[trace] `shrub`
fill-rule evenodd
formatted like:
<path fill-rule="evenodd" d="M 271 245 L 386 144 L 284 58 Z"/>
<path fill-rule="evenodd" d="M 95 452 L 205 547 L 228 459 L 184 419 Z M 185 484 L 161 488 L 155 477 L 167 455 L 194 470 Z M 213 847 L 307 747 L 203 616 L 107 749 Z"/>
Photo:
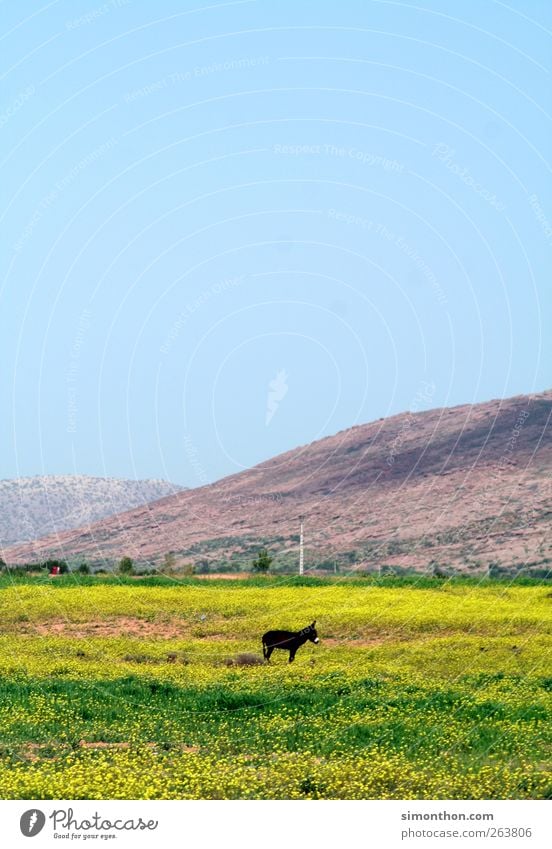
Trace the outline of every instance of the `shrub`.
<path fill-rule="evenodd" d="M 252 562 L 252 571 L 260 573 L 267 573 L 273 560 L 266 549 L 261 549 L 258 554 L 256 559 Z"/>
<path fill-rule="evenodd" d="M 123 656 L 123 660 L 128 663 L 134 663 L 138 664 L 149 663 L 152 661 L 152 658 L 146 655 L 142 654 L 127 654 Z"/>
<path fill-rule="evenodd" d="M 233 658 L 228 658 L 225 662 L 225 666 L 252 666 L 261 665 L 265 662 L 261 656 L 250 653 L 242 653 Z"/>
<path fill-rule="evenodd" d="M 126 556 L 119 561 L 118 566 L 118 570 L 119 574 L 124 575 L 134 575 L 134 566 L 133 561 L 130 557 Z"/>

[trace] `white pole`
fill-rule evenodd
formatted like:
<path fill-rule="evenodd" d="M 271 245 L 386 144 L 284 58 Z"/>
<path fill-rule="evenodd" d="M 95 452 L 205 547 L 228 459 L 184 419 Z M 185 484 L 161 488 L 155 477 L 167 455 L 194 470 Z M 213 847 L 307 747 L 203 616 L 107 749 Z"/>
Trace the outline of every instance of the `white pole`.
<path fill-rule="evenodd" d="M 304 572 L 304 563 L 303 530 L 303 517 L 300 517 L 300 540 L 299 563 L 299 575 L 302 576 Z"/>

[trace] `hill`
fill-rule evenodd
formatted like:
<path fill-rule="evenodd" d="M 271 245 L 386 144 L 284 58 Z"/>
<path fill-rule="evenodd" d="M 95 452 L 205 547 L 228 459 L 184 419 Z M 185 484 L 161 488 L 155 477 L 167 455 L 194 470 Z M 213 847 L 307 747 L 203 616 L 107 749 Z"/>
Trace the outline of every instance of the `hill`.
<path fill-rule="evenodd" d="M 125 480 L 77 475 L 59 476 L 37 476 L 0 481 L 0 549 L 15 543 L 29 541 L 42 536 L 78 528 L 179 491 L 180 487 L 161 480 Z"/>
<path fill-rule="evenodd" d="M 547 568 L 550 556 L 552 447 L 549 439 L 552 391 L 540 394 L 415 413 L 405 413 L 352 428 L 284 454 L 211 485 L 182 492 L 83 528 L 6 551 L 5 560 L 22 562 L 53 554 L 105 563 L 126 554 L 145 563 L 158 563 L 165 553 L 173 551 L 178 561 L 193 562 L 202 569 L 224 564 L 244 567 L 262 544 L 270 547 L 277 567 L 297 561 L 298 515 L 305 514 L 306 567 L 332 567 L 334 560 L 343 566 L 372 569 L 384 564 L 418 569 L 449 564 L 476 573 L 493 563 Z"/>

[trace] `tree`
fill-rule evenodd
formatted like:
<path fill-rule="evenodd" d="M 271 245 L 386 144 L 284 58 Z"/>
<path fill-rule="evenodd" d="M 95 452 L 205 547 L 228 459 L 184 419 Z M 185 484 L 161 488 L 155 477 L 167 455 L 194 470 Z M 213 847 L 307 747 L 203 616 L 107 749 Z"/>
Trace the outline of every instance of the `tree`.
<path fill-rule="evenodd" d="M 268 572 L 273 559 L 269 554 L 266 549 L 261 549 L 258 554 L 256 559 L 252 562 L 252 570 L 255 572 L 264 573 Z"/>
<path fill-rule="evenodd" d="M 6 563 L 0 555 L 0 571 L 2 571 L 6 569 L 7 568 L 7 564 Z"/>
<path fill-rule="evenodd" d="M 130 557 L 126 556 L 119 561 L 118 568 L 119 574 L 124 575 L 130 575 L 134 574 L 134 566 L 133 561 Z"/>
<path fill-rule="evenodd" d="M 77 571 L 81 574 L 90 574 L 90 568 L 87 563 L 81 563 L 78 567 Z"/>

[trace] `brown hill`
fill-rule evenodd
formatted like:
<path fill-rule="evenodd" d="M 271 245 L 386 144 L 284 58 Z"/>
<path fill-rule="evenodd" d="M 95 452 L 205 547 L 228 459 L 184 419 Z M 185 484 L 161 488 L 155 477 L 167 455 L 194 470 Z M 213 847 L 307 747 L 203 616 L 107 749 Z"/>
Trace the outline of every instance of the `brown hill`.
<path fill-rule="evenodd" d="M 306 567 L 327 566 L 334 561 L 368 569 L 382 564 L 425 569 L 431 563 L 478 571 L 493 562 L 547 568 L 550 556 L 552 447 L 549 439 L 552 390 L 541 394 L 459 407 L 404 414 L 358 426 L 284 454 L 211 485 L 186 491 L 80 529 L 7 550 L 5 560 L 21 563 L 54 554 L 100 563 L 128 554 L 139 561 L 158 563 L 166 552 L 173 551 L 178 561 L 216 568 L 228 560 L 244 566 L 261 545 L 269 546 L 278 566 L 297 561 L 298 515 L 305 514 Z"/>

